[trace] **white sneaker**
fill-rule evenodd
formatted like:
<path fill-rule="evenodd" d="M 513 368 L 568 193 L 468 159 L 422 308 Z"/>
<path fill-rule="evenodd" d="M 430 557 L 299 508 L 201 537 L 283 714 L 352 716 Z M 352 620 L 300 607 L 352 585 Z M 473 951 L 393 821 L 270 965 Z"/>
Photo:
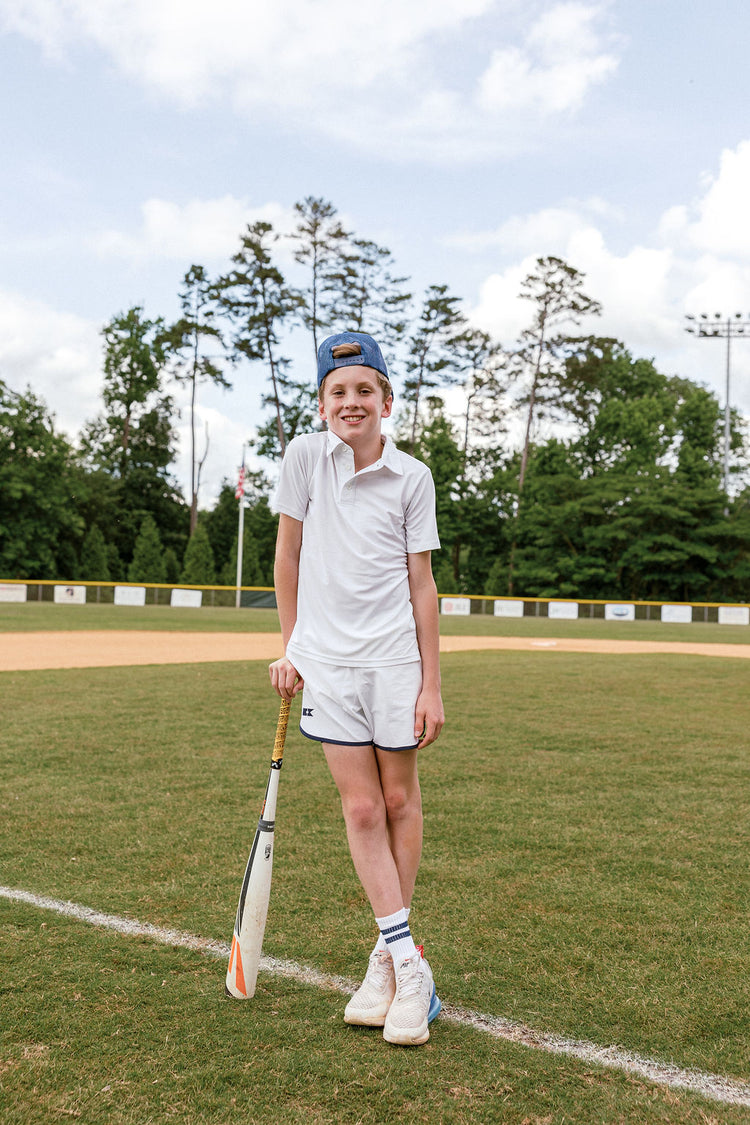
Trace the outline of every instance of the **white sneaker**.
<path fill-rule="evenodd" d="M 345 1022 L 356 1025 L 382 1027 L 396 992 L 396 984 L 392 956 L 386 951 L 374 950 L 370 956 L 367 973 L 362 984 L 352 997 L 346 1007 L 344 1015 Z"/>
<path fill-rule="evenodd" d="M 440 1009 L 440 1002 L 437 998 L 431 969 L 419 946 L 415 954 L 401 961 L 395 970 L 396 994 L 388 1011 L 384 1026 L 384 1039 L 390 1043 L 404 1045 L 419 1045 L 429 1040 L 429 1024 L 435 1017 Z"/>

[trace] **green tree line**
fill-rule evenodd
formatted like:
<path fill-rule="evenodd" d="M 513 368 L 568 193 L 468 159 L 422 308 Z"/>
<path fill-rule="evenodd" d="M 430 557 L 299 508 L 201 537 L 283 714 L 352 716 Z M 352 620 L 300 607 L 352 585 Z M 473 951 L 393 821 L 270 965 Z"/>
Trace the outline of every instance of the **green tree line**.
<path fill-rule="evenodd" d="M 387 249 L 344 228 L 332 203 L 309 196 L 295 206 L 296 227 L 284 236 L 265 221 L 248 225 L 226 270 L 214 278 L 194 263 L 180 282 L 178 319 L 171 324 L 135 305 L 104 325 L 101 407 L 72 442 L 60 433 L 46 405 L 31 387 L 18 393 L 0 379 L 0 577 L 234 584 L 236 574 L 238 506 L 233 481 L 225 480 L 217 500 L 201 511 L 198 497 L 211 434 L 196 432 L 197 403 L 203 384 L 227 387 L 257 369 L 265 379 L 256 417 L 248 420 L 248 443 L 267 470 L 248 475 L 243 550 L 243 585 L 271 585 L 276 522 L 269 506 L 274 468 L 292 437 L 319 426 L 312 374 L 317 344 L 331 330 L 366 330 L 383 339 L 397 392 L 395 438 L 400 447 L 429 463 L 436 483 L 441 550 L 433 557 L 440 592 L 632 599 L 747 600 L 750 583 L 750 490 L 746 485 L 747 441 L 741 418 L 731 415 L 732 494 L 723 490 L 723 425 L 717 397 L 702 385 L 658 371 L 651 360 L 634 357 L 620 341 L 579 332 L 601 312 L 581 273 L 557 257 L 540 258 L 519 291 L 529 305 L 528 325 L 516 341 L 496 341 L 469 323 L 460 298 L 440 283 L 414 294 Z M 189 390 L 190 481 L 184 496 L 173 475 L 177 413 L 173 389 L 181 384 Z M 309 339 L 302 362 L 291 359 L 295 332 Z M 289 277 L 279 263 L 292 260 Z"/>

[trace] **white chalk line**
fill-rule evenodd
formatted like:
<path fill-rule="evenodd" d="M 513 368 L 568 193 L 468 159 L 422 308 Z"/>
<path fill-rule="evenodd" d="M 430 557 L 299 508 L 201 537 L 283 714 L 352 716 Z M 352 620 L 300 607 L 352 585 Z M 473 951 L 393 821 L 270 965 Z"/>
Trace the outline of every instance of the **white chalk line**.
<path fill-rule="evenodd" d="M 684 1068 L 644 1057 L 617 1046 L 602 1047 L 588 1041 L 567 1039 L 551 1033 L 537 1031 L 521 1023 L 500 1017 L 475 1012 L 443 1002 L 441 1018 L 484 1032 L 496 1038 L 638 1076 L 659 1085 L 689 1090 L 713 1101 L 750 1107 L 750 1084 L 715 1074 Z M 187 949 L 221 959 L 228 959 L 231 947 L 227 943 L 98 911 L 86 906 L 0 885 L 0 897 L 50 911 L 127 936 L 144 937 L 165 945 Z M 262 955 L 260 969 L 273 975 L 291 978 L 301 983 L 336 990 L 350 996 L 358 984 L 293 962 Z"/>

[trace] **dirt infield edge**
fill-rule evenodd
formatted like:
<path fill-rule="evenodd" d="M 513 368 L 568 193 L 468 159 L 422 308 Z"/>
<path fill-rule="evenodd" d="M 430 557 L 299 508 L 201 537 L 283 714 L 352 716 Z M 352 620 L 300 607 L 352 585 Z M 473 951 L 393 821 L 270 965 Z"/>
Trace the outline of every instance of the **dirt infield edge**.
<path fill-rule="evenodd" d="M 274 660 L 283 654 L 279 633 L 200 633 L 141 631 L 76 631 L 59 632 L 5 633 L 0 643 L 0 672 L 51 669 L 238 661 Z M 750 658 L 750 644 L 702 644 L 675 642 L 647 642 L 569 638 L 547 639 L 540 638 L 447 636 L 441 638 L 441 653 L 489 650 L 547 653 L 564 652 L 599 654 L 643 654 L 666 653 L 687 655 Z"/>

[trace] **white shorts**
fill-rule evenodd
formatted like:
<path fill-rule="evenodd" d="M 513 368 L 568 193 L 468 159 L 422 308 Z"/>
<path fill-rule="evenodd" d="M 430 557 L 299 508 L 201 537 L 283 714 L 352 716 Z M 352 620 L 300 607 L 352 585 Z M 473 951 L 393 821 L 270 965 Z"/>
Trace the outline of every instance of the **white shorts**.
<path fill-rule="evenodd" d="M 313 740 L 340 745 L 373 745 L 382 750 L 397 751 L 416 748 L 419 740 L 414 735 L 415 710 L 422 683 L 421 660 L 401 665 L 370 668 L 346 667 L 324 663 L 304 657 L 293 661 L 304 681 L 300 733 Z"/>

